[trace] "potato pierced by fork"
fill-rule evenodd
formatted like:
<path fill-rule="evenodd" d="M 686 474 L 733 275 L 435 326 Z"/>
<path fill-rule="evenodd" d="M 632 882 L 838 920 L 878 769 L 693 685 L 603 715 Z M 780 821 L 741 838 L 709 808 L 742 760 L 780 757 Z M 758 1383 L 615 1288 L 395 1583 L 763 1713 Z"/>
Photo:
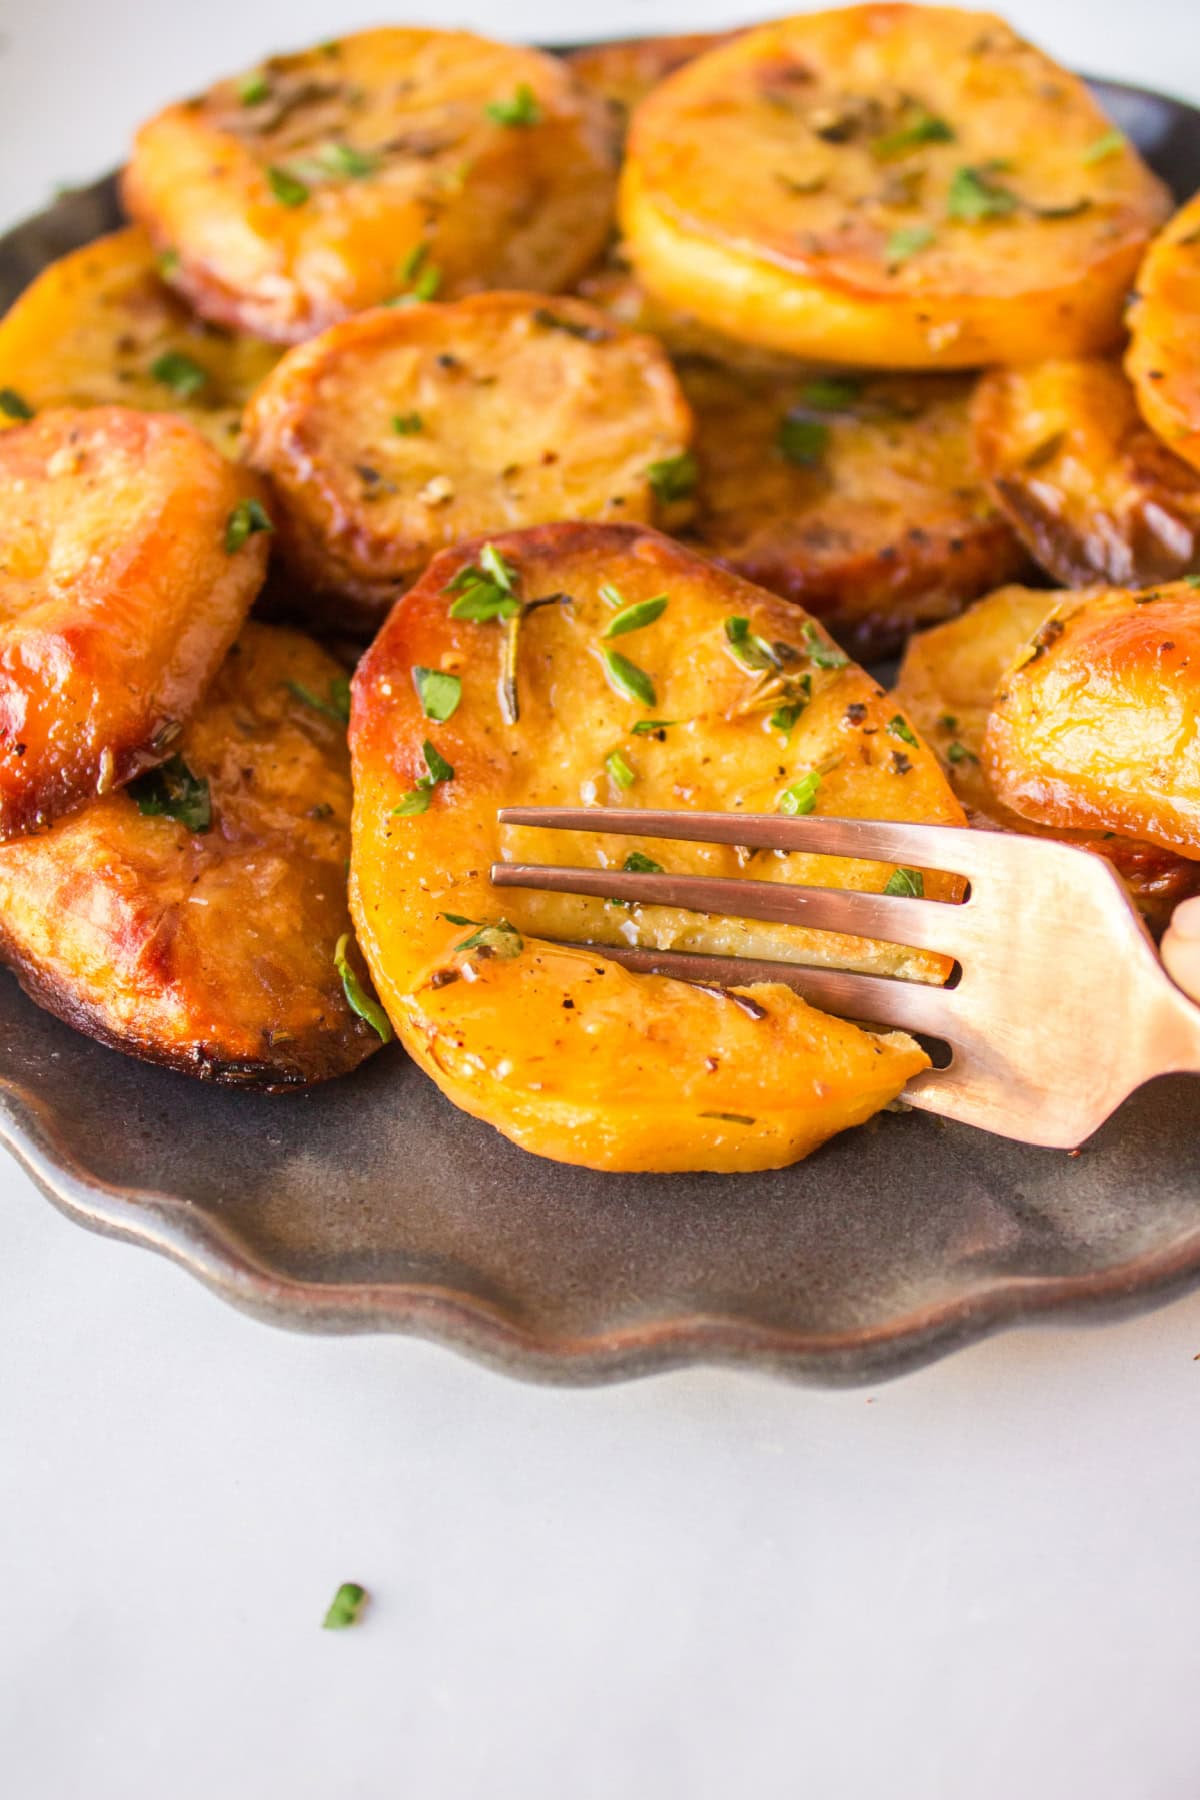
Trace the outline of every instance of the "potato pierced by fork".
<path fill-rule="evenodd" d="M 379 1045 L 380 1035 L 349 1001 L 337 962 L 352 957 L 345 877 L 351 794 L 344 721 L 347 679 L 341 666 L 300 633 L 251 623 L 246 627 L 167 762 L 120 792 L 96 799 L 38 836 L 0 847 L 0 954 L 32 997 L 68 1023 L 115 1048 L 204 1079 L 272 1088 L 302 1085 L 350 1071 Z M 350 962 L 349 985 L 366 1013 L 375 1005 Z"/>
<path fill-rule="evenodd" d="M 620 969 L 570 940 L 766 956 L 942 981 L 951 966 L 938 955 L 852 937 L 568 895 L 493 890 L 487 869 L 502 853 L 554 861 L 546 835 L 497 825 L 498 806 L 560 801 L 876 817 L 959 824 L 963 816 L 935 760 L 893 702 L 806 615 L 648 529 L 562 523 L 466 544 L 441 555 L 393 612 L 355 674 L 351 736 L 356 792 L 351 899 L 361 945 L 381 997 L 408 1051 L 456 1103 L 536 1153 L 607 1169 L 739 1169 L 782 1166 L 887 1103 L 926 1059 L 911 1039 L 868 1032 L 816 1012 L 782 985 L 726 995 Z M 594 837 L 570 844 L 603 869 L 650 867 L 952 898 L 954 878 L 820 856 L 742 855 L 734 848 Z"/>

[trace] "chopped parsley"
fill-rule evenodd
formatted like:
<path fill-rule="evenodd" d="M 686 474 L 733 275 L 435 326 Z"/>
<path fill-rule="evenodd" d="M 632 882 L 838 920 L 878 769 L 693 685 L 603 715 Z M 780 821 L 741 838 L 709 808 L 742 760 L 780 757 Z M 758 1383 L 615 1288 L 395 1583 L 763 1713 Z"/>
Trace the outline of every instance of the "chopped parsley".
<path fill-rule="evenodd" d="M 946 755 L 949 762 L 953 765 L 958 765 L 965 761 L 978 762 L 979 757 L 960 742 L 956 740 L 947 747 Z"/>
<path fill-rule="evenodd" d="M 366 1590 L 358 1583 L 343 1583 L 337 1591 L 323 1621 L 323 1629 L 343 1629 L 356 1625 L 359 1621 L 367 1596 Z"/>
<path fill-rule="evenodd" d="M 449 616 L 477 622 L 489 622 L 495 619 L 510 619 L 520 612 L 522 603 L 515 593 L 517 570 L 488 542 L 483 548 L 478 563 L 465 566 L 443 590 L 456 596 L 449 610 Z"/>
<path fill-rule="evenodd" d="M 419 434 L 423 428 L 422 415 L 418 411 L 405 414 L 395 414 L 392 418 L 392 429 L 398 435 L 405 436 Z"/>
<path fill-rule="evenodd" d="M 914 149 L 929 143 L 955 141 L 956 134 L 946 120 L 919 107 L 914 109 L 908 122 L 876 139 L 871 147 L 872 153 L 878 160 L 885 161 L 904 155 Z"/>
<path fill-rule="evenodd" d="M 17 391 L 10 387 L 0 387 L 0 412 L 12 420 L 23 421 L 31 420 L 35 415 L 34 410 Z"/>
<path fill-rule="evenodd" d="M 663 594 L 642 601 L 623 606 L 606 625 L 601 635 L 607 639 L 641 629 L 655 622 L 667 608 L 669 597 Z"/>
<path fill-rule="evenodd" d="M 265 508 L 257 498 L 249 497 L 239 502 L 228 517 L 224 537 L 224 547 L 226 554 L 232 555 L 242 548 L 250 537 L 258 533 L 271 533 L 275 528 Z"/>
<path fill-rule="evenodd" d="M 207 779 L 195 776 L 179 754 L 175 754 L 158 767 L 148 771 L 128 784 L 127 791 L 144 817 L 165 816 L 184 826 L 189 831 L 198 834 L 208 832 L 212 823 L 212 808 L 210 787 Z"/>
<path fill-rule="evenodd" d="M 427 738 L 421 747 L 427 773 L 418 780 L 416 788 L 403 796 L 399 804 L 392 810 L 392 816 L 405 817 L 423 814 L 428 810 L 434 789 L 440 784 L 454 778 L 455 770 Z"/>
<path fill-rule="evenodd" d="M 837 646 L 826 642 L 813 622 L 809 620 L 804 629 L 805 648 L 809 659 L 815 667 L 825 669 L 841 669 L 848 665 L 849 659 Z"/>
<path fill-rule="evenodd" d="M 800 395 L 805 406 L 823 412 L 841 412 L 851 407 L 861 395 L 863 382 L 853 377 L 828 376 L 815 379 L 805 384 Z"/>
<path fill-rule="evenodd" d="M 520 954 L 524 946 L 521 934 L 507 919 L 502 918 L 494 923 L 488 923 L 469 920 L 456 920 L 461 923 L 475 924 L 479 927 L 467 938 L 455 946 L 455 952 L 477 951 L 485 956 L 494 955 L 504 959 L 515 957 Z"/>
<path fill-rule="evenodd" d="M 188 355 L 180 351 L 170 350 L 160 355 L 150 366 L 149 372 L 152 378 L 168 387 L 178 398 L 186 400 L 198 394 L 208 382 L 208 372 Z"/>
<path fill-rule="evenodd" d="M 628 789 L 636 781 L 636 773 L 619 750 L 613 750 L 605 759 L 605 769 L 613 781 L 622 789 Z"/>
<path fill-rule="evenodd" d="M 341 141 L 331 141 L 320 146 L 316 153 L 317 160 L 323 169 L 331 175 L 349 178 L 363 178 L 373 173 L 378 167 L 379 159 L 376 155 L 361 151 Z"/>
<path fill-rule="evenodd" d="M 952 733 L 957 730 L 959 721 L 956 715 L 945 713 L 938 718 L 937 723 L 939 730 Z"/>
<path fill-rule="evenodd" d="M 339 675 L 332 678 L 329 684 L 328 698 L 323 699 L 306 686 L 298 682 L 288 681 L 285 686 L 294 697 L 312 710 L 340 725 L 348 725 L 350 714 L 350 681 L 347 675 Z"/>
<path fill-rule="evenodd" d="M 740 667 L 750 672 L 777 671 L 780 665 L 780 660 L 772 645 L 751 631 L 748 618 L 738 615 L 731 615 L 724 619 L 724 632 L 727 645 L 731 654 Z"/>
<path fill-rule="evenodd" d="M 782 418 L 777 435 L 777 446 L 787 461 L 799 467 L 811 468 L 819 465 L 826 450 L 830 433 L 829 426 L 822 421 L 813 419 L 794 409 Z"/>
<path fill-rule="evenodd" d="M 632 734 L 636 736 L 645 736 L 656 735 L 679 723 L 679 721 L 662 719 L 642 719 L 633 723 L 631 727 Z"/>
<path fill-rule="evenodd" d="M 639 851 L 632 851 L 626 857 L 622 866 L 624 872 L 652 873 L 664 873 L 663 866 L 652 858 Z"/>
<path fill-rule="evenodd" d="M 814 771 L 810 771 L 783 791 L 779 798 L 778 810 L 788 816 L 801 816 L 811 814 L 815 807 L 816 799 L 820 784 L 820 774 Z"/>
<path fill-rule="evenodd" d="M 274 197 L 283 205 L 293 209 L 306 203 L 310 195 L 310 190 L 306 184 L 286 169 L 278 165 L 270 165 L 266 172 L 268 184 Z"/>
<path fill-rule="evenodd" d="M 461 700 L 462 684 L 460 677 L 443 671 L 417 666 L 412 669 L 413 682 L 425 716 L 434 722 L 445 723 L 455 712 Z"/>
<path fill-rule="evenodd" d="M 987 219 L 1005 217 L 1017 210 L 1019 203 L 1017 195 L 994 179 L 1007 165 L 1002 161 L 993 160 L 982 165 L 960 167 L 953 176 L 947 196 L 947 213 L 950 218 L 968 223 L 977 223 Z"/>
<path fill-rule="evenodd" d="M 440 289 L 442 278 L 441 270 L 429 262 L 430 244 L 423 240 L 412 247 L 402 260 L 397 269 L 397 276 L 405 291 L 392 302 L 393 306 L 432 300 Z"/>
<path fill-rule="evenodd" d="M 618 693 L 647 707 L 652 707 L 656 702 L 657 695 L 655 685 L 649 674 L 617 651 L 609 649 L 603 652 L 605 668 L 611 685 Z"/>
<path fill-rule="evenodd" d="M 1183 577 L 1183 584 L 1193 589 L 1200 589 L 1200 574 L 1191 574 Z"/>
<path fill-rule="evenodd" d="M 164 278 L 168 278 L 177 271 L 180 264 L 180 257 L 178 251 L 173 248 L 167 248 L 160 252 L 155 259 L 157 270 Z"/>
<path fill-rule="evenodd" d="M 895 897 L 907 897 L 922 898 L 924 894 L 924 883 L 922 871 L 898 866 L 892 873 L 883 891 L 885 895 Z"/>
<path fill-rule="evenodd" d="M 366 989 L 349 961 L 348 952 L 350 933 L 344 933 L 337 940 L 334 953 L 335 968 L 341 980 L 345 998 L 353 1013 L 370 1025 L 384 1044 L 392 1040 L 393 1034 L 392 1026 L 382 1006 Z"/>
<path fill-rule="evenodd" d="M 1083 150 L 1080 160 L 1086 166 L 1092 166 L 1118 153 L 1124 149 L 1126 141 L 1123 133 L 1114 128 L 1093 141 Z"/>
<path fill-rule="evenodd" d="M 695 489 L 699 473 L 696 458 L 689 452 L 685 451 L 674 456 L 651 463 L 645 472 L 654 495 L 664 504 L 678 502 L 690 496 Z"/>
<path fill-rule="evenodd" d="M 258 69 L 250 72 L 240 78 L 237 83 L 238 98 L 243 105 L 258 105 L 270 96 L 271 89 L 269 80 L 264 70 Z"/>
<path fill-rule="evenodd" d="M 533 91 L 527 83 L 520 83 L 511 98 L 489 103 L 485 110 L 488 117 L 497 124 L 509 128 L 529 128 L 539 123 L 542 117 L 542 108 Z"/>
<path fill-rule="evenodd" d="M 919 225 L 899 228 L 891 232 L 886 239 L 884 253 L 887 268 L 899 267 L 921 251 L 929 247 L 935 241 L 935 233 L 931 227 Z"/>
<path fill-rule="evenodd" d="M 917 737 L 901 714 L 897 714 L 888 721 L 887 729 L 890 734 L 899 738 L 906 743 L 915 747 L 918 743 Z"/>

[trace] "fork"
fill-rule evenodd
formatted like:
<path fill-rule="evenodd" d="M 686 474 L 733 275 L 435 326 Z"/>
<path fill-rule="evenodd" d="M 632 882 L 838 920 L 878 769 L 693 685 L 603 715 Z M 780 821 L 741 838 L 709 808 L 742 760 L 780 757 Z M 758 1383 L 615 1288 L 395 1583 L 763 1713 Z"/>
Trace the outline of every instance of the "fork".
<path fill-rule="evenodd" d="M 796 925 L 880 940 L 951 956 L 957 966 L 946 986 L 784 962 L 592 943 L 586 949 L 632 969 L 719 987 L 780 981 L 826 1012 L 943 1041 L 950 1060 L 915 1077 L 902 1096 L 910 1105 L 1035 1145 L 1073 1149 L 1090 1136 L 1135 1089 L 1159 1074 L 1200 1071 L 1200 1011 L 1170 979 L 1114 870 L 1104 858 L 1059 841 L 950 827 L 813 816 L 794 817 L 590 807 L 511 807 L 498 813 L 500 824 L 624 835 L 871 860 L 965 877 L 967 898 L 950 902 L 751 880 L 503 862 L 490 869 L 496 887 L 548 890 Z"/>

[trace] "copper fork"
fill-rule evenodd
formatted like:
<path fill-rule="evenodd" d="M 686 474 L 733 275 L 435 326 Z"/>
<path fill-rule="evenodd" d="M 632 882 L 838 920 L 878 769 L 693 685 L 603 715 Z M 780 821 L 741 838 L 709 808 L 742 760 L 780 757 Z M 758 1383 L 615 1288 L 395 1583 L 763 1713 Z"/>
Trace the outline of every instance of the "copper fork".
<path fill-rule="evenodd" d="M 501 824 L 712 843 L 871 860 L 962 876 L 970 886 L 961 904 L 762 881 L 501 862 L 490 870 L 494 885 L 556 891 L 804 926 L 936 951 L 955 959 L 956 972 L 946 987 L 793 963 L 599 944 L 586 947 L 625 966 L 715 987 L 780 981 L 823 1010 L 872 1024 L 900 1028 L 949 1046 L 950 1060 L 915 1077 L 903 1094 L 910 1104 L 1026 1143 L 1072 1149 L 1088 1138 L 1135 1089 L 1160 1073 L 1200 1071 L 1200 1010 L 1171 981 L 1113 869 L 1104 858 L 1050 839 L 870 820 L 601 808 L 521 807 L 500 811 Z"/>

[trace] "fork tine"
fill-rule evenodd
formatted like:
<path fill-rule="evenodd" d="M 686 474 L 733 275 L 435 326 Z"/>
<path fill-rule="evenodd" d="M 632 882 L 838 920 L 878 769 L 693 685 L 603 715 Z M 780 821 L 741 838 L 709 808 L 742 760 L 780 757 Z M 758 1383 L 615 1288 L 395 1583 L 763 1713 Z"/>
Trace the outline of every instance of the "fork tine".
<path fill-rule="evenodd" d="M 973 937 L 971 909 L 918 899 L 765 881 L 617 871 L 589 868 L 498 863 L 491 866 L 490 877 L 495 886 L 571 893 L 682 908 L 695 912 L 775 922 L 885 941 L 961 957 Z"/>
<path fill-rule="evenodd" d="M 995 867 L 997 858 L 989 852 L 988 833 L 974 833 L 957 826 L 916 825 L 886 821 L 836 818 L 814 815 L 791 818 L 777 815 L 590 807 L 508 807 L 497 813 L 501 825 L 645 836 L 892 862 L 970 876 Z"/>
<path fill-rule="evenodd" d="M 739 987 L 771 982 L 784 984 L 819 1008 L 839 1016 L 889 1026 L 951 1041 L 958 1035 L 958 992 L 903 980 L 774 961 L 632 947 L 548 940 L 614 961 L 637 973 L 658 973 L 705 987 Z"/>

